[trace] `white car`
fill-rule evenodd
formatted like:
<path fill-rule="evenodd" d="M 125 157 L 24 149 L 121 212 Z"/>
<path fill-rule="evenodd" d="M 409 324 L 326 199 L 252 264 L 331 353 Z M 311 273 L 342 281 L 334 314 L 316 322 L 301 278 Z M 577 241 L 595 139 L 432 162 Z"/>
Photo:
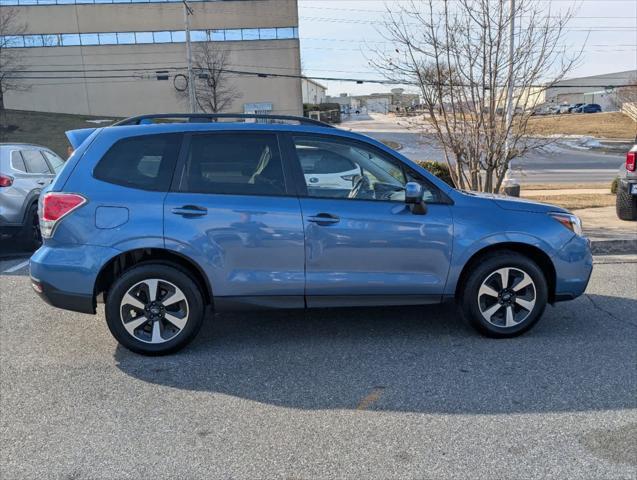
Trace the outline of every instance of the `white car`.
<path fill-rule="evenodd" d="M 334 152 L 318 148 L 303 146 L 305 147 L 297 147 L 297 152 L 302 166 L 305 179 L 308 189 L 315 188 L 328 189 L 332 189 L 336 192 L 344 190 L 350 191 L 353 185 L 352 182 L 356 176 L 362 176 L 362 171 L 360 166 L 346 157 Z"/>

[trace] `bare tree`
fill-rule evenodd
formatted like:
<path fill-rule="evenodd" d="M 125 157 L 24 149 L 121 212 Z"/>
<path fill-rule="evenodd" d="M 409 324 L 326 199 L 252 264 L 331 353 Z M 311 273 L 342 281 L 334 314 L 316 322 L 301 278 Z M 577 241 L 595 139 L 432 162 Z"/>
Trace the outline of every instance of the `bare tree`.
<path fill-rule="evenodd" d="M 637 74 L 631 76 L 625 86 L 620 87 L 615 90 L 615 100 L 618 107 L 621 108 L 623 104 L 628 103 L 632 103 L 637 104 Z"/>
<path fill-rule="evenodd" d="M 220 113 L 229 108 L 236 99 L 240 98 L 241 94 L 232 82 L 227 71 L 228 65 L 228 51 L 219 49 L 211 42 L 206 42 L 198 44 L 193 61 L 193 68 L 195 75 L 195 95 L 197 104 L 200 110 L 209 113 Z"/>
<path fill-rule="evenodd" d="M 455 2 L 427 0 L 390 7 L 382 33 L 392 44 L 392 51 L 376 50 L 370 62 L 387 80 L 397 84 L 414 85 L 419 88 L 426 114 L 426 126 L 443 149 L 454 182 L 458 187 L 491 192 L 499 191 L 512 159 L 542 144 L 527 135 L 528 120 L 537 106 L 543 102 L 544 92 L 568 73 L 578 60 L 582 50 L 570 56 L 564 43 L 565 29 L 573 11 L 554 15 L 547 3 L 536 0 L 518 0 L 513 13 L 505 0 L 459 0 Z M 512 16 L 520 27 L 515 36 L 514 55 L 509 60 L 509 29 Z M 506 116 L 506 101 L 509 88 L 513 91 L 514 122 L 508 122 Z"/>
<path fill-rule="evenodd" d="M 24 66 L 21 61 L 21 50 L 12 47 L 18 46 L 18 40 L 16 37 L 23 34 L 26 30 L 26 25 L 19 22 L 16 9 L 4 6 L 0 7 L 0 113 L 5 111 L 5 94 L 10 91 L 23 91 L 30 88 L 20 76 L 19 73 L 24 70 Z"/>

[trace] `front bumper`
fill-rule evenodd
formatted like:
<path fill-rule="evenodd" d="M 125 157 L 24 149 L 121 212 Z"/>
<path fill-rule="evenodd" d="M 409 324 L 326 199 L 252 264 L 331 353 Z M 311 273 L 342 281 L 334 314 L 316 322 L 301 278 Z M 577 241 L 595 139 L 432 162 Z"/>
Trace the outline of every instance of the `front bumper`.
<path fill-rule="evenodd" d="M 555 301 L 559 301 L 570 300 L 578 297 L 585 292 L 591 276 L 593 268 L 593 259 L 589 239 L 581 236 L 575 235 L 557 254 L 554 260 L 554 264 L 556 272 Z"/>

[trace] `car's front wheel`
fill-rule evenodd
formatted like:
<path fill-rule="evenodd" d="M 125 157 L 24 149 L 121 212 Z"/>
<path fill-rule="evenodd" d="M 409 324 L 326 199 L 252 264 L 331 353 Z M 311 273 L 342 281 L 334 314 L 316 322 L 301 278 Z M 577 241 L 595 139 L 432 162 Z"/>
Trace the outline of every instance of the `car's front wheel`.
<path fill-rule="evenodd" d="M 142 264 L 127 271 L 115 282 L 107 295 L 105 309 L 107 324 L 112 334 L 121 345 L 137 353 L 148 355 L 160 355 L 174 352 L 184 347 L 195 337 L 201 326 L 204 314 L 202 294 L 197 284 L 182 270 L 165 264 Z"/>
<path fill-rule="evenodd" d="M 517 336 L 529 330 L 540 318 L 545 308 L 548 297 L 548 288 L 544 274 L 535 262 L 523 255 L 512 251 L 504 251 L 488 255 L 474 265 L 467 278 L 460 293 L 460 306 L 464 316 L 474 328 L 483 334 L 491 337 L 502 338 Z"/>

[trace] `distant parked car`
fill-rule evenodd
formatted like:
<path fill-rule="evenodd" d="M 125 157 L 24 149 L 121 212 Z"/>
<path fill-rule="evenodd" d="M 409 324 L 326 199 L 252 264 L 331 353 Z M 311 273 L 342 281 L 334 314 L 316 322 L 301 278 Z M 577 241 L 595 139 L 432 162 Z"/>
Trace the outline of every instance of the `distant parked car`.
<path fill-rule="evenodd" d="M 335 152 L 311 146 L 304 145 L 296 147 L 296 152 L 303 169 L 305 179 L 308 189 L 322 189 L 321 192 L 325 193 L 329 193 L 337 197 L 350 191 L 354 180 L 358 178 L 363 174 L 360 166 L 348 158 Z"/>
<path fill-rule="evenodd" d="M 62 167 L 64 162 L 60 157 L 50 150 L 40 146 L 28 144 L 6 144 L 0 144 L 0 235 L 22 235 L 25 247 L 31 249 L 36 248 L 41 244 L 41 239 L 38 216 L 38 198 L 41 190 L 52 182 L 56 174 Z"/>
<path fill-rule="evenodd" d="M 575 110 L 578 109 L 584 105 L 586 105 L 583 103 L 577 103 L 570 105 L 567 111 L 567 113 L 574 113 Z"/>
<path fill-rule="evenodd" d="M 620 175 L 617 186 L 616 203 L 616 210 L 618 218 L 625 220 L 637 220 L 637 170 L 636 166 L 637 160 L 637 138 L 636 136 L 634 146 L 627 152 L 625 164 Z"/>
<path fill-rule="evenodd" d="M 574 113 L 598 113 L 602 111 L 601 105 L 597 104 L 585 104 L 573 110 Z"/>
<path fill-rule="evenodd" d="M 569 104 L 562 104 L 560 105 L 559 105 L 557 113 L 561 114 L 568 113 L 569 113 L 569 108 L 572 106 Z"/>

